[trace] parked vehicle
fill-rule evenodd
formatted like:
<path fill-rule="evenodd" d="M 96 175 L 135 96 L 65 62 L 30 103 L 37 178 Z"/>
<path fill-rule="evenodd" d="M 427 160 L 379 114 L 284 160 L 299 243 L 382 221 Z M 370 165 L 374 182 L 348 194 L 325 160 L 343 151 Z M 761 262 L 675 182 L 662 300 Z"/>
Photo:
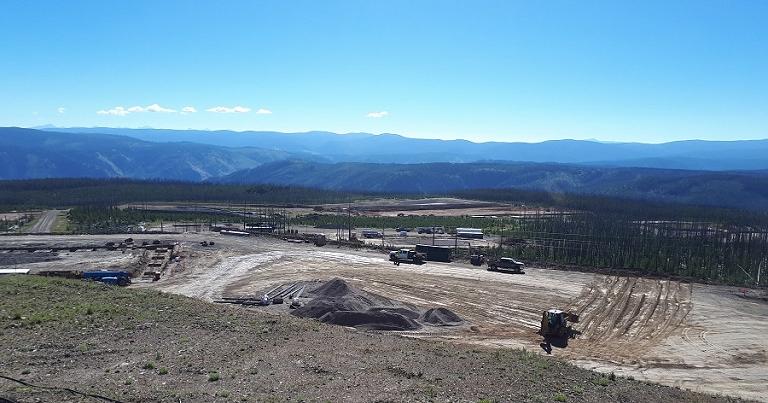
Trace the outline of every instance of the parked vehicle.
<path fill-rule="evenodd" d="M 482 266 L 485 262 L 485 256 L 481 254 L 474 254 L 470 256 L 470 263 L 474 266 Z"/>
<path fill-rule="evenodd" d="M 418 227 L 416 230 L 418 234 L 444 234 L 445 232 L 444 228 L 440 226 L 441 227 Z"/>
<path fill-rule="evenodd" d="M 389 256 L 389 260 L 393 262 L 395 265 L 399 265 L 400 263 L 423 264 L 425 260 L 426 256 L 423 254 L 410 249 L 401 249 L 399 250 L 390 252 Z"/>
<path fill-rule="evenodd" d="M 432 261 L 446 262 L 447 263 L 452 261 L 452 248 L 443 246 L 427 245 L 421 244 L 417 244 L 415 247 L 416 252 L 424 254 L 425 260 Z"/>
<path fill-rule="evenodd" d="M 384 234 L 380 231 L 376 230 L 362 230 L 362 236 L 365 238 L 382 238 Z"/>
<path fill-rule="evenodd" d="M 131 281 L 129 273 L 124 271 L 108 271 L 89 271 L 81 273 L 84 280 L 102 282 L 108 284 L 114 285 L 125 286 L 129 285 Z"/>
<path fill-rule="evenodd" d="M 524 263 L 517 261 L 512 258 L 506 257 L 501 258 L 488 260 L 488 271 L 496 271 L 509 273 L 516 274 L 525 274 L 524 270 Z"/>

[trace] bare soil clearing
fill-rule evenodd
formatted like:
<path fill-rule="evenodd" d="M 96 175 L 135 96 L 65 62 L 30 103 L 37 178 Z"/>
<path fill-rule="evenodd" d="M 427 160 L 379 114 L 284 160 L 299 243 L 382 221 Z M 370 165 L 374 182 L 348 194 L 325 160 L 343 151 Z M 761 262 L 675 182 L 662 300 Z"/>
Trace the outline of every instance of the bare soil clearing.
<path fill-rule="evenodd" d="M 437 307 L 450 309 L 467 322 L 459 326 L 430 326 L 397 334 L 413 338 L 450 342 L 444 346 L 517 347 L 543 355 L 538 331 L 542 311 L 551 308 L 569 309 L 581 314 L 581 320 L 574 327 L 583 333 L 569 342 L 568 348 L 554 350 L 552 354 L 586 367 L 694 390 L 768 401 L 768 308 L 763 299 L 740 297 L 737 288 L 683 283 L 664 280 L 620 277 L 528 267 L 525 275 L 514 275 L 487 271 L 466 265 L 430 262 L 421 266 L 391 264 L 383 254 L 332 247 L 317 247 L 265 238 L 236 238 L 205 233 L 161 236 L 182 242 L 182 260 L 169 266 L 167 273 L 159 282 L 140 285 L 211 301 L 225 295 L 258 295 L 267 289 L 290 282 L 319 281 L 341 278 L 353 287 L 426 310 Z M 287 307 L 246 308 L 272 314 L 287 313 Z M 215 239 L 216 247 L 200 248 L 199 241 Z M 42 237 L 36 238 L 41 242 L 61 241 L 62 237 Z M 114 237 L 90 237 L 94 240 L 114 239 Z"/>
<path fill-rule="evenodd" d="M 481 348 L 398 337 L 390 332 L 356 331 L 352 329 L 250 309 L 212 304 L 176 295 L 136 289 L 125 289 L 78 281 L 29 276 L 7 276 L 0 279 L 0 342 L 0 374 L 23 383 L 0 377 L 0 398 L 18 402 L 92 402 L 103 401 L 82 394 L 103 396 L 121 402 L 265 402 L 282 401 L 477 402 L 550 402 L 554 400 L 573 402 L 676 402 L 681 401 L 726 402 L 734 399 L 703 395 L 655 384 L 597 374 L 555 359 L 520 350 Z"/>

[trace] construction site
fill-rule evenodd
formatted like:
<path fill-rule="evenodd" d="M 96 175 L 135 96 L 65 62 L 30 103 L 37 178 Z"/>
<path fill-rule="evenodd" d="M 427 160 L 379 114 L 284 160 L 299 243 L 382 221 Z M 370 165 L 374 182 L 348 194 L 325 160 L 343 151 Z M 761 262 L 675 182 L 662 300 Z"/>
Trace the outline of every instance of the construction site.
<path fill-rule="evenodd" d="M 760 290 L 685 282 L 671 279 L 613 275 L 561 270 L 528 264 L 519 275 L 461 261 L 443 262 L 427 260 L 405 265 L 393 260 L 388 251 L 346 246 L 339 243 L 313 243 L 282 235 L 256 235 L 205 231 L 136 236 L 129 240 L 117 235 L 47 235 L 2 237 L 0 252 L 0 268 L 36 274 L 66 276 L 89 270 L 127 271 L 131 277 L 131 288 L 144 288 L 191 297 L 219 305 L 231 305 L 275 315 L 290 315 L 367 332 L 386 331 L 404 337 L 481 348 L 521 348 L 541 355 L 563 359 L 589 369 L 691 390 L 766 401 L 768 389 L 768 299 Z M 568 319 L 567 330 L 558 341 L 543 334 L 548 312 Z"/>

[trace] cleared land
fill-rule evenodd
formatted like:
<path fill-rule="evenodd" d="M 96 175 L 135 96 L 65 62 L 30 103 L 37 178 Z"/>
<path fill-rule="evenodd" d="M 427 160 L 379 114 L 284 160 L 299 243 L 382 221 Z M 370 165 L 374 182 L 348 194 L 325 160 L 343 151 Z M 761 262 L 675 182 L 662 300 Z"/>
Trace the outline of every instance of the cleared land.
<path fill-rule="evenodd" d="M 46 210 L 33 222 L 31 226 L 25 229 L 25 232 L 30 233 L 50 233 L 52 230 L 56 222 L 57 218 L 61 212 L 60 210 Z"/>
<path fill-rule="evenodd" d="M 552 355 L 575 362 L 582 366 L 694 390 L 764 400 L 768 394 L 768 345 L 764 342 L 768 329 L 768 302 L 740 293 L 737 288 L 686 284 L 674 281 L 621 277 L 533 268 L 528 268 L 525 276 L 490 272 L 463 264 L 428 263 L 422 266 L 392 265 L 383 254 L 332 247 L 317 247 L 265 238 L 239 238 L 206 233 L 162 236 L 158 238 L 181 241 L 181 261 L 168 266 L 165 277 L 155 283 L 142 283 L 137 287 L 149 287 L 210 301 L 225 295 L 256 295 L 279 284 L 340 278 L 357 288 L 422 308 L 440 306 L 450 309 L 467 321 L 466 325 L 448 328 L 426 327 L 419 330 L 397 333 L 411 338 L 435 340 L 446 355 L 455 349 L 510 347 L 522 347 L 532 353 L 545 354 L 538 345 L 542 338 L 536 334 L 543 309 L 566 308 L 582 314 L 576 329 L 583 333 L 569 342 L 568 348 L 554 350 Z M 28 242 L 32 239 L 39 243 L 100 242 L 120 240 L 115 236 L 67 237 L 4 237 L 3 243 Z M 281 307 L 245 309 L 275 315 L 282 320 Z M 39 270 L 56 266 L 58 262 L 31 263 Z M 200 247 L 201 240 L 216 240 L 215 247 Z"/>
<path fill-rule="evenodd" d="M 211 402 L 252 401 L 524 401 L 540 402 L 559 401 L 589 402 L 620 401 L 664 402 L 677 401 L 722 402 L 731 400 L 587 371 L 561 361 L 519 350 L 480 348 L 403 338 L 386 332 L 367 332 L 248 309 L 210 304 L 199 300 L 147 290 L 123 289 L 78 281 L 37 277 L 0 277 L 0 292 L 6 297 L 0 300 L 0 370 L 6 378 L 0 378 L 0 397 L 19 402 L 55 401 L 60 402 L 103 401 L 95 395 L 121 401 Z"/>

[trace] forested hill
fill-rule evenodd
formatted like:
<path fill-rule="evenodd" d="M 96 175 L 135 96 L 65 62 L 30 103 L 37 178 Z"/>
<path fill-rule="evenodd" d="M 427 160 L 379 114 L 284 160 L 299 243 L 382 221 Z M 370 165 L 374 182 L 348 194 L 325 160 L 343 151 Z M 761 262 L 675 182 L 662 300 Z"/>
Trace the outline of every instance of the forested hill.
<path fill-rule="evenodd" d="M 128 136 L 145 141 L 160 142 L 186 142 L 231 147 L 255 147 L 311 155 L 328 162 L 416 163 L 439 162 L 513 161 L 571 163 L 579 164 L 705 170 L 745 170 L 768 169 L 768 140 L 703 141 L 692 140 L 655 144 L 633 143 L 609 143 L 587 140 L 554 140 L 535 143 L 517 142 L 474 142 L 466 140 L 448 140 L 411 138 L 396 134 L 349 133 L 345 134 L 317 131 L 298 133 L 287 133 L 264 131 L 247 131 L 243 132 L 225 131 L 106 128 L 48 128 L 44 130 L 75 133 L 101 133 Z"/>
<path fill-rule="evenodd" d="M 555 164 L 513 163 L 474 163 L 464 164 L 442 163 L 416 164 L 387 164 L 345 163 L 329 164 L 300 161 L 282 161 L 265 164 L 256 168 L 237 172 L 215 180 L 224 183 L 268 183 L 345 190 L 432 194 L 467 189 L 519 188 L 555 192 L 614 196 L 636 199 L 764 210 L 768 209 L 768 175 L 764 172 L 715 172 L 634 168 L 618 168 Z"/>
<path fill-rule="evenodd" d="M 203 180 L 211 177 L 224 175 L 238 170 L 257 166 L 262 163 L 293 157 L 308 158 L 300 154 L 252 147 L 232 148 L 184 142 L 170 143 L 148 142 L 125 136 L 98 134 L 60 133 L 19 128 L 0 128 L 0 179 L 19 179 L 65 177 L 86 177 L 101 178 L 112 177 L 173 179 L 178 180 Z"/>

